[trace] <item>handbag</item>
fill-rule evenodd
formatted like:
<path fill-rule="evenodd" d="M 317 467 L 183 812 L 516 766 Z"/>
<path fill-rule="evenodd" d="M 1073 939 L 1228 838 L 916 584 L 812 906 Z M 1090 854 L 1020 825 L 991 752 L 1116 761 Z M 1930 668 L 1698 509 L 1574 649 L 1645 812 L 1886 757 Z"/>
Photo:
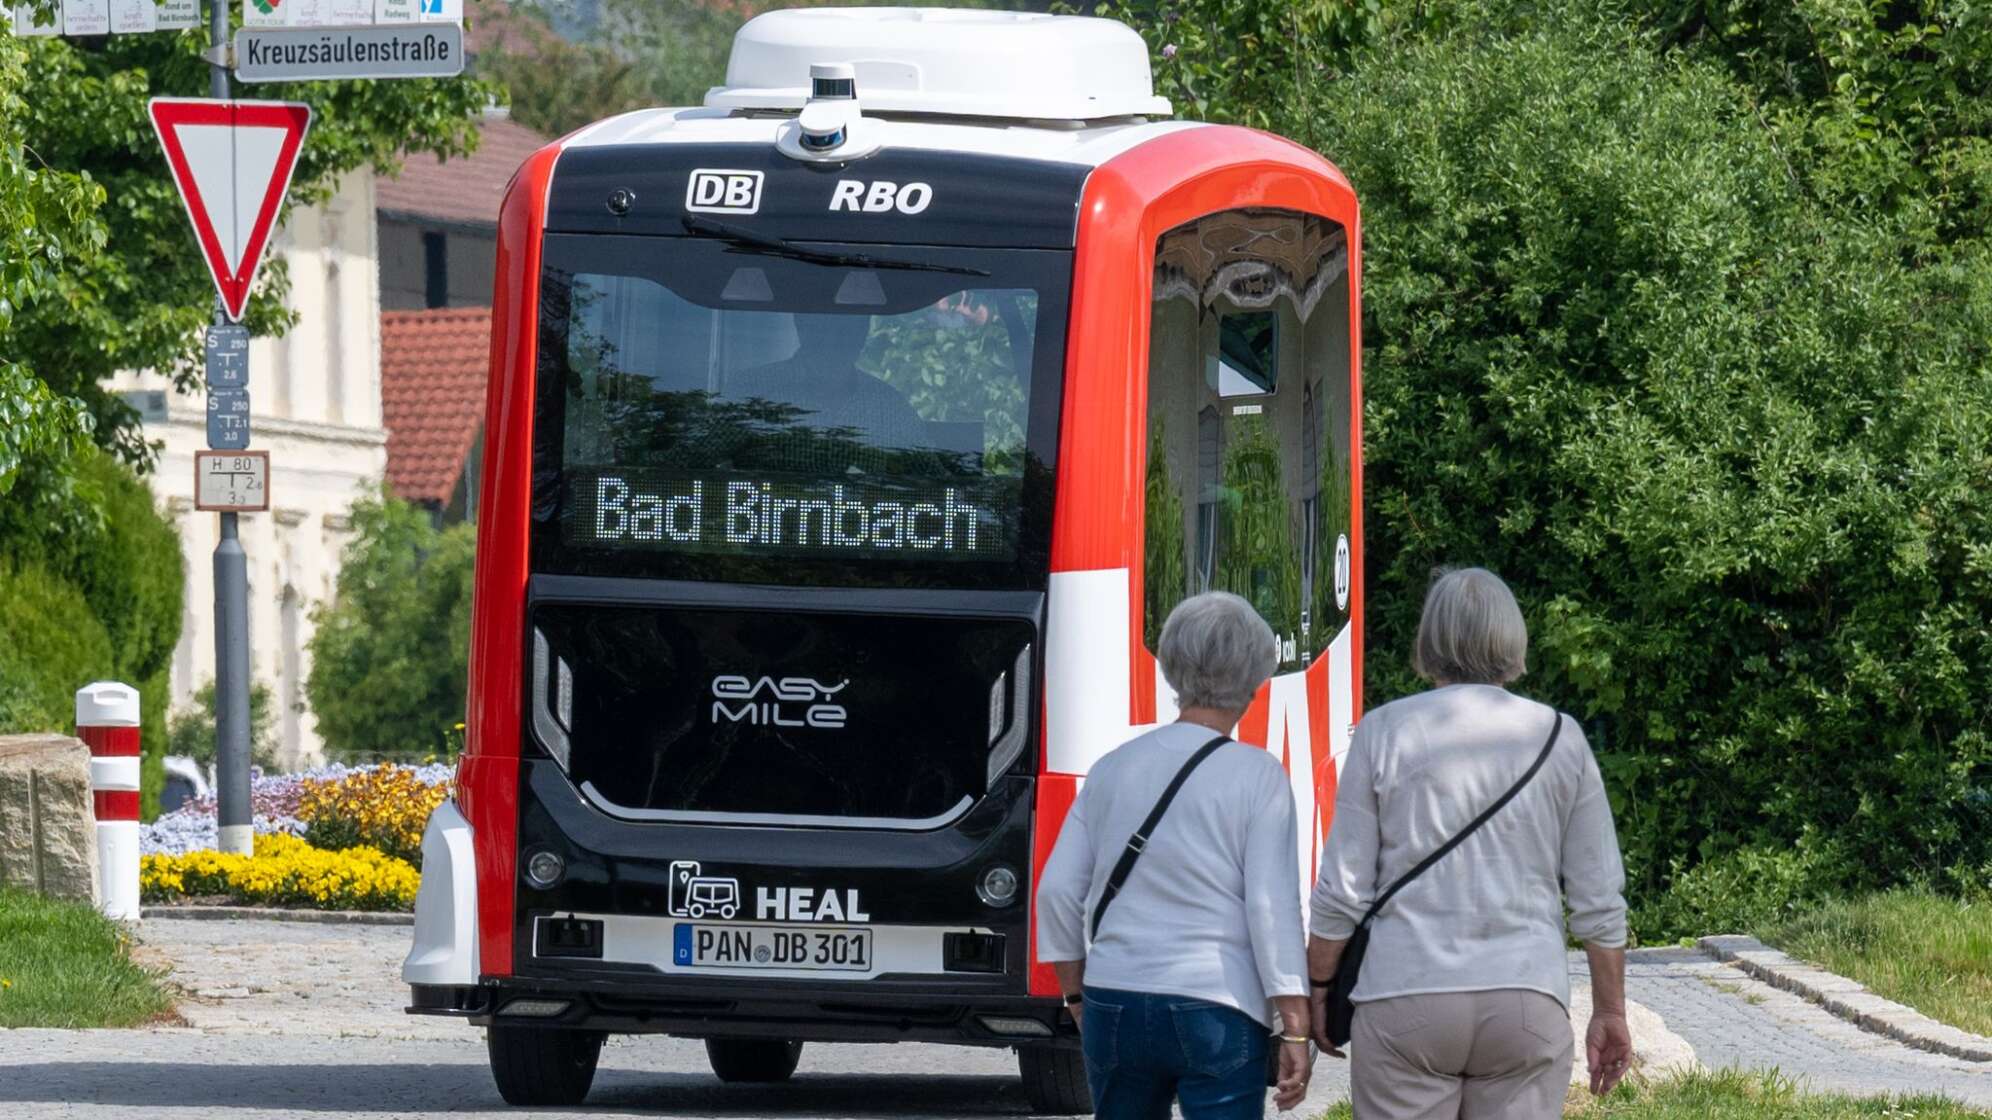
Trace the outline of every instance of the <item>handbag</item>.
<path fill-rule="evenodd" d="M 1379 911 L 1398 891 L 1417 878 L 1487 822 L 1531 781 L 1547 760 L 1560 733 L 1562 714 L 1557 712 L 1548 737 L 1533 763 L 1513 785 L 1460 831 L 1403 875 L 1372 903 L 1345 944 L 1332 980 L 1326 985 L 1329 989 L 1325 1009 L 1325 1033 L 1330 1043 L 1339 1048 L 1351 1038 L 1354 1005 L 1351 999 L 1369 941 L 1370 926 Z"/>
<path fill-rule="evenodd" d="M 1125 883 L 1153 833 L 1183 784 L 1194 770 L 1222 745 L 1232 741 L 1228 735 L 1219 734 L 1199 748 L 1181 767 L 1142 823 L 1130 837 L 1110 873 L 1100 899 L 1093 911 L 1090 922 L 1090 939 L 1096 939 L 1104 914 Z M 1269 1046 L 1264 1083 L 1269 1087 L 1277 1084 L 1279 1047 Z"/>

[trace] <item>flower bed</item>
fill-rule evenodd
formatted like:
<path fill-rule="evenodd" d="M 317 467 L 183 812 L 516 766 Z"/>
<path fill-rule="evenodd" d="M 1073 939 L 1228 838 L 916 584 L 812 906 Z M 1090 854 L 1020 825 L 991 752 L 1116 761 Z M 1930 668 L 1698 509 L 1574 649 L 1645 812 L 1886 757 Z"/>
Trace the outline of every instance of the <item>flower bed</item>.
<path fill-rule="evenodd" d="M 225 854 L 213 851 L 198 851 L 177 855 L 149 855 L 141 857 L 140 888 L 144 901 L 165 902 L 191 896 L 220 896 L 241 904 L 353 910 L 411 910 L 419 882 L 419 873 L 407 863 L 364 845 L 335 851 L 318 848 L 297 837 L 281 834 L 256 836 L 253 855 Z"/>
<path fill-rule="evenodd" d="M 385 766 L 356 770 L 336 778 L 303 782 L 296 815 L 307 824 L 303 835 L 317 847 L 335 849 L 365 844 L 420 867 L 422 834 L 431 813 L 448 796 L 447 769 L 443 767 L 443 781 L 429 782 L 421 771 L 409 767 Z"/>
<path fill-rule="evenodd" d="M 214 798 L 198 799 L 144 827 L 141 833 L 141 894 L 146 901 L 160 902 L 192 897 L 218 897 L 245 904 L 344 909 L 411 909 L 419 876 L 421 835 L 430 814 L 449 793 L 453 769 L 445 764 L 416 767 L 387 764 L 367 767 L 328 766 L 298 774 L 254 777 L 251 792 L 255 839 L 253 856 L 218 854 Z"/>

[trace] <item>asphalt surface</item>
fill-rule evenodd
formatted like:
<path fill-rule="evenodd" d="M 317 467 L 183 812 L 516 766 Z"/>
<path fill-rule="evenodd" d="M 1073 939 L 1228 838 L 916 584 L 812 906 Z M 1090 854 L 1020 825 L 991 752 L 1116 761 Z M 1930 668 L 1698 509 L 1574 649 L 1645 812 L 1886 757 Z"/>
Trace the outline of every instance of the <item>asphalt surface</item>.
<path fill-rule="evenodd" d="M 395 976 L 408 928 L 243 921 L 148 920 L 141 931 L 146 950 L 188 994 L 180 1007 L 188 1025 L 129 1031 L 0 1031 L 0 1120 L 64 1118 L 260 1118 L 385 1117 L 441 1114 L 516 1118 L 491 1085 L 479 1032 L 455 1022 L 402 1015 L 403 990 Z M 643 1114 L 689 1118 L 928 1118 L 1021 1115 L 1028 1110 L 1008 1051 L 934 1046 L 808 1046 L 795 1079 L 779 1086 L 723 1086 L 709 1072 L 701 1043 L 652 1037 L 611 1038 L 585 1109 L 533 1111 L 535 1118 Z M 1939 1092 L 1992 1109 L 1992 1066 L 1941 1058 L 1868 1034 L 1805 1002 L 1689 950 L 1635 952 L 1629 971 L 1630 997 L 1658 1013 L 1704 1066 L 1778 1070 L 1812 1089 L 1873 1093 Z M 1300 1116 L 1311 1117 L 1346 1096 L 1346 1066 L 1324 1059 Z"/>

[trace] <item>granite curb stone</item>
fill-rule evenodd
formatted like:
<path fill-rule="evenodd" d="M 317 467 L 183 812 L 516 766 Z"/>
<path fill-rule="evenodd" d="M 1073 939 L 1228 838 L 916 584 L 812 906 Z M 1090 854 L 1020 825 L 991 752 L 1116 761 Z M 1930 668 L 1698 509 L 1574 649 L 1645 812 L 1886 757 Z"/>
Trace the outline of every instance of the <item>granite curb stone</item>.
<path fill-rule="evenodd" d="M 1805 998 L 1863 1029 L 1896 1040 L 1908 1046 L 1974 1062 L 1992 1062 L 1992 1040 L 1937 1021 L 1905 1005 L 1878 996 L 1859 983 L 1795 959 L 1748 936 L 1724 935 L 1700 938 L 1696 944 L 1705 952 L 1767 983 Z"/>
<path fill-rule="evenodd" d="M 352 924 L 394 926 L 413 926 L 414 915 L 403 913 L 330 910 L 315 910 L 222 906 L 190 906 L 147 906 L 142 911 L 143 920 L 267 920 L 325 924 Z"/>
<path fill-rule="evenodd" d="M 90 749 L 77 738 L 56 734 L 0 735 L 0 884 L 58 898 L 93 903 L 100 893 L 95 814 L 93 806 Z"/>

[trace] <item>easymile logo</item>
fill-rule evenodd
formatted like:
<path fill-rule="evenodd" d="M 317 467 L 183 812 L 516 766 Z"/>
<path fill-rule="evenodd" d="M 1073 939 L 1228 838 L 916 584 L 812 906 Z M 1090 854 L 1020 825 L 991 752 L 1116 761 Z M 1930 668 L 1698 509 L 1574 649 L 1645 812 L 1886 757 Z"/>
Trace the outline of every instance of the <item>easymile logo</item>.
<path fill-rule="evenodd" d="M 753 214 L 758 211 L 764 179 L 763 171 L 728 169 L 695 169 L 688 179 L 685 210 L 696 213 Z"/>
<path fill-rule="evenodd" d="M 804 677 L 775 678 L 764 676 L 757 679 L 739 675 L 719 675 L 712 680 L 712 718 L 715 723 L 744 723 L 755 726 L 832 729 L 842 729 L 846 723 L 847 713 L 844 707 L 832 701 L 850 682 L 844 681 L 832 686 Z"/>

